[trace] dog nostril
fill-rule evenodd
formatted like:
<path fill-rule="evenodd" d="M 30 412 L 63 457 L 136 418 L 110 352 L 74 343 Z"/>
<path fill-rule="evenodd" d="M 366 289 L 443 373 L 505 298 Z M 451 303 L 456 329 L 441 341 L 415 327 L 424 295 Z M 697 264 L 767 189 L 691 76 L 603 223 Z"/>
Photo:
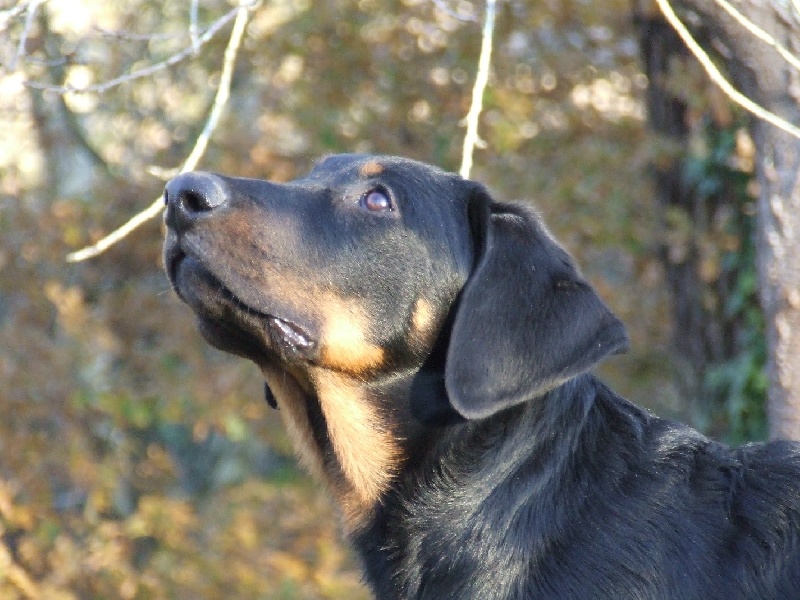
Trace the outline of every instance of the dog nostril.
<path fill-rule="evenodd" d="M 226 203 L 229 195 L 224 180 L 218 176 L 210 173 L 200 172 L 189 172 L 179 175 L 168 182 L 165 191 L 165 204 L 174 205 L 177 210 L 189 214 L 210 211 Z"/>
<path fill-rule="evenodd" d="M 183 193 L 181 197 L 187 209 L 192 212 L 201 212 L 209 210 L 213 208 L 200 193 L 190 190 L 188 190 Z"/>

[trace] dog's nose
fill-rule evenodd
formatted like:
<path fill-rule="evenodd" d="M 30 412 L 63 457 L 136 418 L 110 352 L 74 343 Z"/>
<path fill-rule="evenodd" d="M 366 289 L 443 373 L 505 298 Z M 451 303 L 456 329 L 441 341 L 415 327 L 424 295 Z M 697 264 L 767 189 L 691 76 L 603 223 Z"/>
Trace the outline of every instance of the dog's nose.
<path fill-rule="evenodd" d="M 211 173 L 196 171 L 181 174 L 170 180 L 165 187 L 164 200 L 167 207 L 166 221 L 168 226 L 178 229 L 185 228 L 200 215 L 213 210 L 225 204 L 230 196 L 224 180 L 220 177 Z"/>

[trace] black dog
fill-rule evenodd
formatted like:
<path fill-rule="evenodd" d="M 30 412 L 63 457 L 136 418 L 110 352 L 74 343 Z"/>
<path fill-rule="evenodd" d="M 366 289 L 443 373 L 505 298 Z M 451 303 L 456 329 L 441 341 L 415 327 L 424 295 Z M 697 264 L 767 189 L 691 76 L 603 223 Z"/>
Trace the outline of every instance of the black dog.
<path fill-rule="evenodd" d="M 528 207 L 494 202 L 482 186 L 429 166 L 400 158 L 345 155 L 326 158 L 306 177 L 284 184 L 199 173 L 182 174 L 167 185 L 165 264 L 175 291 L 195 311 L 203 336 L 215 346 L 253 360 L 261 368 L 303 464 L 327 486 L 341 510 L 346 534 L 362 556 L 367 579 L 378 600 L 405 599 L 781 599 L 800 598 L 800 444 L 775 442 L 731 450 L 682 425 L 659 419 L 614 394 L 587 371 L 606 355 L 626 350 L 625 330 Z"/>

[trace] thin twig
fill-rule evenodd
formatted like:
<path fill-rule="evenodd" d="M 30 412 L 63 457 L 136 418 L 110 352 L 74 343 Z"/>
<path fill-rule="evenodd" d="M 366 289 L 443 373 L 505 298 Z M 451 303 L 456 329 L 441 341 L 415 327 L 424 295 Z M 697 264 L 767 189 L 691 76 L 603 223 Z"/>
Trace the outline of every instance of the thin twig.
<path fill-rule="evenodd" d="M 5 31 L 12 20 L 27 10 L 31 2 L 29 1 L 20 2 L 12 8 L 0 11 L 0 32 Z"/>
<path fill-rule="evenodd" d="M 242 4 L 237 10 L 236 17 L 230 39 L 224 54 L 223 66 L 219 84 L 207 121 L 192 151 L 180 170 L 180 173 L 194 169 L 207 148 L 209 140 L 219 121 L 221 115 L 229 99 L 231 82 L 235 61 L 245 30 L 249 14 L 249 5 Z M 141 225 L 159 215 L 163 209 L 163 197 L 157 197 L 150 206 L 133 217 L 123 225 L 93 245 L 67 255 L 66 260 L 70 262 L 79 262 L 97 256 L 124 238 Z"/>
<path fill-rule="evenodd" d="M 86 64 L 82 61 L 75 59 L 74 55 L 66 55 L 52 60 L 44 60 L 36 58 L 28 57 L 25 58 L 26 64 L 35 66 L 44 67 L 50 69 L 67 65 L 81 65 Z"/>
<path fill-rule="evenodd" d="M 27 41 L 34 22 L 35 14 L 39 7 L 45 0 L 32 0 L 27 6 L 26 16 L 23 30 L 18 45 L 17 50 L 7 69 L 11 72 L 15 71 L 18 63 L 26 54 Z"/>
<path fill-rule="evenodd" d="M 775 49 L 788 63 L 796 69 L 800 70 L 800 60 L 796 57 L 773 37 L 750 20 L 730 3 L 726 0 L 715 0 L 716 3 L 727 12 L 733 18 L 753 35 Z"/>
<path fill-rule="evenodd" d="M 206 123 L 192 151 L 182 167 L 181 172 L 188 171 L 194 169 L 204 154 L 211 136 L 216 127 L 230 96 L 230 88 L 234 64 L 245 29 L 249 14 L 249 6 L 241 6 L 237 15 L 228 45 L 225 50 L 223 67 L 218 88 L 213 105 Z"/>
<path fill-rule="evenodd" d="M 722 74 L 708 55 L 694 38 L 672 8 L 667 0 L 655 0 L 667 20 L 701 64 L 709 77 L 731 100 L 755 116 L 773 125 L 795 137 L 800 139 L 800 129 L 777 115 L 762 107 L 736 89 Z"/>
<path fill-rule="evenodd" d="M 79 88 L 69 85 L 59 86 L 29 81 L 24 84 L 30 87 L 62 94 L 71 93 L 79 94 L 86 93 L 103 93 L 109 89 L 132 80 L 149 76 L 159 71 L 174 65 L 193 55 L 195 51 L 194 47 L 191 45 L 180 52 L 171 56 L 162 62 L 154 64 L 131 73 L 101 83 Z M 238 15 L 238 11 L 252 6 L 252 2 L 245 2 L 240 7 L 234 8 L 212 24 L 198 38 L 199 46 L 203 45 L 213 38 L 225 25 Z"/>
<path fill-rule="evenodd" d="M 144 41 L 146 42 L 158 40 L 166 40 L 175 39 L 184 35 L 181 33 L 160 33 L 142 34 L 124 30 L 110 30 L 95 25 L 93 28 L 97 33 L 103 37 L 126 41 Z"/>
<path fill-rule="evenodd" d="M 477 20 L 475 17 L 470 15 L 468 16 L 458 12 L 450 8 L 444 0 L 432 0 L 437 9 L 443 13 L 457 20 L 461 21 L 472 22 L 476 22 Z"/>
<path fill-rule="evenodd" d="M 484 93 L 488 80 L 491 63 L 492 44 L 496 9 L 496 0 L 487 0 L 482 36 L 482 42 L 477 75 L 473 89 L 471 106 L 466 118 L 467 130 L 463 144 L 462 161 L 460 171 L 461 176 L 465 178 L 469 177 L 473 161 L 473 154 L 475 146 L 482 143 L 478 135 L 478 122 L 482 110 Z"/>
<path fill-rule="evenodd" d="M 190 7 L 190 16 L 189 33 L 193 50 L 195 54 L 199 51 L 200 45 L 198 35 L 198 22 L 199 0 L 192 0 Z"/>

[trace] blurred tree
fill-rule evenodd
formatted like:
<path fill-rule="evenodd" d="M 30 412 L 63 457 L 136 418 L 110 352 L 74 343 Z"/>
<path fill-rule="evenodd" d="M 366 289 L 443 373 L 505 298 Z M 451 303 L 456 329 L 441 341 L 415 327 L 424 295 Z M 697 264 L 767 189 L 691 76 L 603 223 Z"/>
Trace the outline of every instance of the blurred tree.
<path fill-rule="evenodd" d="M 753 146 L 742 112 L 716 88 L 709 89 L 708 80 L 677 34 L 661 15 L 637 13 L 635 17 L 641 31 L 642 56 L 649 83 L 647 97 L 649 125 L 668 143 L 654 162 L 656 193 L 662 226 L 661 255 L 671 293 L 673 312 L 673 341 L 683 376 L 684 395 L 694 408 L 695 418 L 706 430 L 734 442 L 766 437 L 763 317 L 757 295 L 754 254 Z M 700 29 L 695 35 L 707 43 Z"/>
<path fill-rule="evenodd" d="M 769 400 L 768 405 L 770 432 L 773 437 L 800 439 L 800 365 L 800 265 L 795 258 L 800 252 L 800 197 L 800 142 L 797 131 L 790 132 L 758 119 L 750 119 L 750 129 L 755 146 L 754 164 L 759 186 L 757 206 L 756 257 L 760 299 L 765 315 L 768 349 Z M 694 24 L 693 30 L 705 48 L 723 48 L 717 55 L 741 90 L 766 110 L 790 123 L 800 123 L 800 106 L 795 89 L 800 73 L 787 52 L 796 52 L 800 46 L 800 15 L 796 6 L 777 2 L 754 2 L 743 0 L 734 7 L 725 0 L 717 0 L 712 3 L 682 0 L 676 4 L 684 9 L 685 21 Z M 682 41 L 658 18 L 645 18 L 648 24 L 643 38 L 648 67 L 655 84 L 651 89 L 652 123 L 681 142 L 687 142 L 685 106 L 664 88 L 663 80 L 670 68 L 669 61 L 686 54 Z M 676 180 L 674 171 L 662 171 L 660 186 L 662 197 L 672 196 L 677 204 L 693 198 L 689 213 L 696 217 L 703 204 L 696 194 L 687 194 L 686 180 Z M 725 352 L 725 344 L 718 340 L 702 349 L 689 349 L 689 356 L 701 369 L 710 351 Z M 700 340 L 706 328 L 689 329 L 688 339 Z M 636 10 L 641 15 L 654 14 L 646 2 Z M 684 323 L 691 326 L 692 318 L 685 318 Z"/>

